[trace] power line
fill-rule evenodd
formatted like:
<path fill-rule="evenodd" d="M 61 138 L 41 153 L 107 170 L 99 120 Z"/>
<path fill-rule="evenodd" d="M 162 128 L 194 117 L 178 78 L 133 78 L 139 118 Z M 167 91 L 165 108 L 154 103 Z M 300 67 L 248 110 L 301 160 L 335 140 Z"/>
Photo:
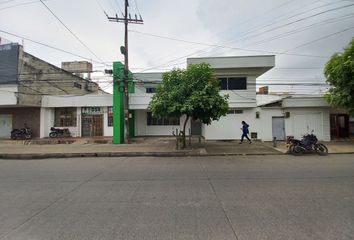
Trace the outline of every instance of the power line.
<path fill-rule="evenodd" d="M 327 35 L 311 41 L 297 46 L 288 50 L 287 50 L 280 54 L 286 53 L 288 52 L 302 47 L 313 43 L 333 36 L 350 30 L 353 29 L 354 29 L 354 27 L 349 27 L 351 28 L 347 28 L 331 34 Z"/>
<path fill-rule="evenodd" d="M 334 3 L 329 3 L 331 4 L 326 4 L 319 7 L 313 8 L 309 10 L 303 12 L 299 14 L 297 14 L 287 18 L 288 19 L 290 19 L 294 17 L 305 13 L 322 7 L 333 4 Z M 224 48 L 224 46 L 222 46 L 214 44 L 215 45 L 211 44 L 213 45 L 208 45 L 210 46 L 214 48 L 214 49 L 219 48 Z M 333 9 L 328 10 L 327 12 L 336 10 L 340 8 L 347 7 L 353 5 L 353 4 L 349 5 L 348 5 Z M 200 53 L 204 51 L 209 48 L 205 48 L 207 49 L 203 49 L 196 52 L 193 52 L 192 54 L 188 54 L 191 55 Z M 262 28 L 268 26 L 272 25 L 279 21 L 276 21 L 271 24 L 265 25 L 267 26 L 262 26 Z M 312 3 L 313 4 L 320 1 L 318 0 Z M 277 54 L 278 53 L 272 52 L 269 53 Z M 246 34 L 250 33 L 253 31 L 252 30 L 247 33 Z M 188 41 L 182 40 L 182 41 L 186 42 L 190 42 Z M 154 69 L 149 67 L 150 68 L 146 70 Z M 324 57 L 320 56 L 320 57 L 324 58 L 328 58 L 326 57 Z M 172 38 L 168 38 L 168 39 L 173 40 Z M 323 12 L 319 14 L 323 14 L 325 12 Z M 177 58 L 178 61 L 181 58 Z M 163 67 L 166 64 L 162 64 Z M 259 29 L 256 28 L 254 31 Z M 313 56 L 309 56 L 307 57 L 311 57 Z M 260 35 L 262 34 L 257 34 Z M 244 49 L 239 49 L 242 50 Z M 302 6 L 301 8 L 303 8 Z M 297 21 L 299 21 L 298 19 Z M 160 37 L 162 37 L 161 35 Z M 190 43 L 192 43 L 191 41 Z M 258 52 L 260 52 L 259 50 Z M 169 62 L 171 62 L 170 60 Z M 160 64 L 159 66 L 161 66 Z M 173 60 L 172 61 L 173 63 Z"/>
<path fill-rule="evenodd" d="M 283 38 L 291 35 L 297 33 L 305 31 L 317 26 L 320 25 L 331 23 L 333 23 L 349 19 L 354 17 L 354 14 L 351 13 L 351 14 L 344 15 L 340 17 L 336 17 L 319 22 L 308 25 L 307 26 L 296 29 L 286 32 L 282 33 L 278 35 L 267 38 L 259 41 L 255 43 L 252 43 L 244 45 L 245 46 L 254 46 L 259 45 L 264 43 L 268 43 L 271 41 Z"/>
<path fill-rule="evenodd" d="M 275 7 L 267 10 L 262 14 L 255 16 L 251 16 L 253 17 L 249 19 L 238 24 L 238 26 L 243 25 L 247 23 L 251 22 L 258 18 L 263 17 L 261 16 L 268 14 L 266 13 L 271 12 L 288 4 L 294 1 L 290 0 Z M 208 49 L 210 49 L 210 47 L 206 47 L 208 48 L 204 48 L 200 50 L 199 50 L 187 55 L 188 56 L 189 56 L 202 53 L 206 51 Z M 233 26 L 226 29 L 227 30 L 219 31 L 218 33 L 212 34 L 215 35 L 219 35 L 219 34 L 227 31 L 233 27 Z M 316 2 L 320 1 L 322 0 L 317 0 L 314 2 L 310 4 L 314 4 Z M 220 47 L 211 47 L 214 49 L 218 49 Z M 147 67 L 144 68 L 151 68 L 151 66 Z M 180 59 L 179 57 L 178 59 Z"/>
<path fill-rule="evenodd" d="M 350 4 L 346 5 L 330 9 L 311 15 L 280 25 L 264 31 L 258 32 L 255 34 L 248 36 L 247 35 L 253 32 L 255 32 L 261 29 L 264 29 L 273 25 L 279 22 L 284 22 L 284 19 L 278 19 L 269 24 L 263 25 L 259 27 L 249 31 L 245 33 L 244 37 L 238 38 L 236 40 L 232 40 L 234 41 L 238 40 L 239 41 L 251 38 L 256 37 L 265 33 L 267 33 L 297 23 L 329 12 L 338 10 L 344 8 L 350 7 L 354 5 L 354 4 Z M 334 4 L 337 2 L 332 2 L 324 5 L 307 10 L 301 13 L 295 14 L 285 19 L 286 20 L 288 20 L 303 14 L 311 11 L 317 9 L 330 5 Z"/>
<path fill-rule="evenodd" d="M 3 4 L 8 3 L 13 1 L 17 1 L 15 0 L 8 0 L 0 2 L 0 4 Z"/>
<path fill-rule="evenodd" d="M 0 11 L 12 8 L 21 6 L 26 5 L 34 4 L 35 3 L 39 3 L 40 1 L 41 0 L 38 0 L 34 1 L 28 2 L 16 4 L 6 7 L 0 8 Z M 43 0 L 46 1 L 52 1 L 50 0 Z"/>
<path fill-rule="evenodd" d="M 92 54 L 99 60 L 102 62 L 104 61 L 100 59 L 86 44 L 82 41 L 81 40 L 78 36 L 71 31 L 63 22 L 43 1 L 44 0 L 40 0 L 40 1 L 53 16 L 68 30 L 82 45 Z"/>
<path fill-rule="evenodd" d="M 268 12 L 274 11 L 274 10 L 283 6 L 293 1 L 289 1 L 285 3 L 277 6 L 271 9 L 266 11 L 261 15 L 257 15 L 256 17 L 253 17 L 252 16 L 251 21 L 255 21 L 253 20 L 261 17 L 259 16 L 262 16 L 266 14 Z M 210 49 L 210 47 L 207 47 L 192 53 L 193 54 L 189 54 L 189 56 L 195 54 L 199 54 L 204 52 L 208 49 Z M 244 21 L 241 23 L 237 25 L 239 26 L 250 22 L 250 20 L 246 20 L 248 21 Z M 311 5 L 321 1 L 322 0 L 317 0 L 315 1 L 309 4 Z M 212 49 L 211 51 L 218 49 L 220 49 L 220 47 L 212 47 Z M 298 10 L 307 6 L 303 6 L 297 9 Z M 283 15 L 279 16 L 280 17 L 286 16 L 288 14 Z M 226 43 L 231 41 L 225 41 L 222 43 Z M 221 32 L 225 32 L 225 29 L 224 31 Z M 229 29 L 232 27 L 228 28 Z"/>
<path fill-rule="evenodd" d="M 13 36 L 38 44 L 55 50 L 69 54 L 73 56 L 74 56 L 87 60 L 91 62 L 91 61 L 97 63 L 107 66 L 111 66 L 112 65 L 108 65 L 103 62 L 96 61 L 91 59 L 77 54 L 69 51 L 65 50 L 49 45 L 48 44 L 33 40 L 23 36 L 16 34 L 5 31 L 0 29 L 0 32 Z"/>
<path fill-rule="evenodd" d="M 136 0 L 134 0 L 136 9 L 139 15 L 141 15 L 139 10 L 138 5 Z"/>

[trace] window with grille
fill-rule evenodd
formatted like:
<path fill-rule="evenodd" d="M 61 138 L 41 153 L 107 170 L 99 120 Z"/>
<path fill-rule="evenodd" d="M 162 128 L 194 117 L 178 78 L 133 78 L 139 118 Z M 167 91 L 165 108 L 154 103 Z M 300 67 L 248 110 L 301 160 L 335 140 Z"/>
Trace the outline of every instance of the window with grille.
<path fill-rule="evenodd" d="M 155 93 L 156 92 L 156 88 L 154 87 L 147 87 L 146 89 L 146 93 Z"/>
<path fill-rule="evenodd" d="M 179 125 L 180 123 L 179 118 L 175 117 L 170 117 L 158 118 L 153 116 L 151 112 L 148 112 L 147 115 L 147 124 L 148 126 L 153 125 Z"/>
<path fill-rule="evenodd" d="M 107 122 L 108 121 L 107 125 L 109 126 L 113 126 L 113 107 L 108 107 L 107 110 L 107 120 L 108 118 Z"/>
<path fill-rule="evenodd" d="M 60 127 L 73 127 L 77 126 L 77 109 L 75 108 L 55 108 L 55 126 Z"/>

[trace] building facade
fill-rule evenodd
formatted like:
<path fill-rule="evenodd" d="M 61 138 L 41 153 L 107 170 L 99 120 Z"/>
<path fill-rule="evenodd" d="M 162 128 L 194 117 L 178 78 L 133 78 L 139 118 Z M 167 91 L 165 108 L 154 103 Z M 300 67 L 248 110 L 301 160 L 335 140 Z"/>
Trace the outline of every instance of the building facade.
<path fill-rule="evenodd" d="M 188 58 L 186 64 L 207 63 L 213 68 L 221 86 L 220 94 L 229 94 L 229 113 L 208 125 L 195 121 L 189 121 L 186 128 L 191 135 L 202 136 L 207 140 L 235 140 L 241 137 L 241 121 L 246 121 L 250 126 L 250 134 L 252 138 L 270 142 L 272 139 L 283 140 L 290 135 L 300 138 L 304 134 L 314 132 L 320 140 L 329 140 L 334 137 L 345 137 L 349 136 L 350 117 L 343 111 L 331 108 L 325 101 L 323 96 L 289 95 L 279 95 L 269 94 L 267 89 L 263 89 L 260 94 L 256 94 L 256 78 L 274 67 L 275 61 L 274 56 L 253 56 L 247 57 Z M 104 93 L 92 82 L 65 70 L 53 66 L 22 51 L 19 46 L 18 55 L 17 67 L 11 69 L 16 73 L 7 73 L 8 69 L 4 67 L 0 72 L 0 95 L 0 138 L 8 138 L 12 128 L 21 128 L 25 122 L 36 131 L 34 137 L 44 138 L 49 136 L 50 127 L 68 128 L 73 137 L 90 137 L 113 136 L 113 95 Z M 134 90 L 129 97 L 129 121 L 131 137 L 148 136 L 171 136 L 177 129 L 181 129 L 185 118 L 157 118 L 152 115 L 148 108 L 149 103 L 156 90 L 157 85 L 162 82 L 162 73 L 139 73 L 134 75 Z M 67 70 L 76 71 L 70 68 L 76 65 L 65 64 Z M 17 78 L 11 78 L 6 82 L 4 76 L 17 76 Z M 75 73 L 83 73 L 81 69 Z"/>
<path fill-rule="evenodd" d="M 99 94 L 103 93 L 97 84 L 89 80 L 73 74 L 72 72 L 66 71 L 40 59 L 24 51 L 21 45 L 12 43 L 0 45 L 0 120 L 1 124 L 0 131 L 0 138 L 9 138 L 12 128 L 23 128 L 25 123 L 32 128 L 33 133 L 33 137 L 38 137 L 41 135 L 40 130 L 40 124 L 42 101 L 43 96 L 52 95 L 83 95 L 92 93 Z"/>

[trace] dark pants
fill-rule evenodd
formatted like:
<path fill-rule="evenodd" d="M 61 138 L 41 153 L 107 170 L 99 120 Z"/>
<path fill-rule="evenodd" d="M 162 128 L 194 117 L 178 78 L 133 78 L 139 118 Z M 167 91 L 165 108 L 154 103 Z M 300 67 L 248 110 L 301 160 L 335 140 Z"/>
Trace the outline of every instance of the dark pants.
<path fill-rule="evenodd" d="M 242 143 L 245 136 L 250 143 L 251 141 L 249 138 L 247 133 L 243 133 L 241 139 L 241 141 Z"/>

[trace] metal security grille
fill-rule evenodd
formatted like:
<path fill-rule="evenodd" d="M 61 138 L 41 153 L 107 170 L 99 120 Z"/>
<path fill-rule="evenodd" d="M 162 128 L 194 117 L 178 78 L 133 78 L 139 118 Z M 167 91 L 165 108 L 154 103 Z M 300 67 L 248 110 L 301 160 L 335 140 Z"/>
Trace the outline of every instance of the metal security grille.
<path fill-rule="evenodd" d="M 103 136 L 103 115 L 83 115 L 82 118 L 82 136 L 85 137 Z"/>

